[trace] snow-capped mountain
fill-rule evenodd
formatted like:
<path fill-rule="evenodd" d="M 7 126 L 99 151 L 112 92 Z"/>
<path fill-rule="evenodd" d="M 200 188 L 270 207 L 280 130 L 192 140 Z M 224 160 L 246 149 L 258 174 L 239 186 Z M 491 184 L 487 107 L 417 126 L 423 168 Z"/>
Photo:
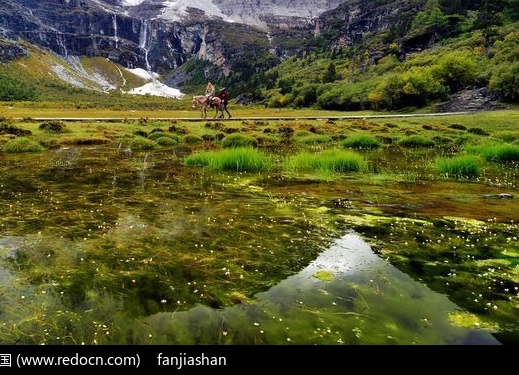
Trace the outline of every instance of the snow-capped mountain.
<path fill-rule="evenodd" d="M 189 10 L 201 10 L 207 18 L 218 18 L 223 20 L 257 26 L 269 27 L 269 20 L 296 18 L 310 21 L 326 11 L 335 8 L 345 0 L 304 0 L 300 1 L 290 0 L 257 1 L 251 0 L 246 1 L 232 0 L 165 0 L 161 1 L 153 0 L 122 0 L 119 5 L 126 8 L 137 7 L 139 11 L 145 8 L 156 9 L 157 14 L 148 16 L 159 18 L 168 21 L 181 21 L 190 15 Z M 132 13 L 132 9 L 126 9 Z"/>

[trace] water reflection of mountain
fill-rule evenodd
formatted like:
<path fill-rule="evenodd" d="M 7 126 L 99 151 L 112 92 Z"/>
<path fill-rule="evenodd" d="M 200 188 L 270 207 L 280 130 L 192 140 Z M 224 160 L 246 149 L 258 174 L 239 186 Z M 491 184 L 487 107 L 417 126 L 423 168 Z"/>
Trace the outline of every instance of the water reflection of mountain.
<path fill-rule="evenodd" d="M 493 345 L 500 344 L 490 332 L 456 326 L 449 319 L 449 314 L 464 313 L 445 296 L 433 291 L 409 277 L 375 254 L 367 243 L 353 232 L 344 236 L 299 273 L 284 280 L 267 291 L 256 295 L 256 299 L 247 304 L 238 305 L 218 311 L 202 306 L 198 306 L 186 312 L 157 314 L 148 320 L 154 326 L 174 332 L 185 331 L 187 326 L 197 326 L 181 344 L 194 343 L 202 337 L 216 344 L 306 344 L 407 345 L 411 344 L 444 345 L 472 345 L 476 344 Z"/>

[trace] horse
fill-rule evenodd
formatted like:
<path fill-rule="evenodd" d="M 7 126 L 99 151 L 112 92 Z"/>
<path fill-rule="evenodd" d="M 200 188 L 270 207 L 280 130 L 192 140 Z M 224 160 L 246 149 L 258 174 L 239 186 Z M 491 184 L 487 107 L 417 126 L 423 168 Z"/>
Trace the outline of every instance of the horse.
<path fill-rule="evenodd" d="M 215 96 L 210 98 L 204 95 L 195 95 L 192 99 L 192 107 L 195 108 L 200 107 L 201 111 L 201 117 L 205 119 L 207 116 L 207 107 L 215 108 L 215 114 L 213 118 L 217 118 L 216 117 L 219 111 L 221 112 L 222 101 L 219 97 Z"/>

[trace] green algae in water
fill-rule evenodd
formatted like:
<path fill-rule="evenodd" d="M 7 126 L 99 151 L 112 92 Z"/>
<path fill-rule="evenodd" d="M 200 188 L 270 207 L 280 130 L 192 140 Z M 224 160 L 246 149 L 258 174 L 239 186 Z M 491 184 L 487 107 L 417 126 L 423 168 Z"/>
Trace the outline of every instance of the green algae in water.
<path fill-rule="evenodd" d="M 320 271 L 317 271 L 313 276 L 318 279 L 322 281 L 328 281 L 328 282 L 333 280 L 334 276 L 333 272 L 324 270 Z"/>
<path fill-rule="evenodd" d="M 449 199 L 436 199 L 420 186 L 421 197 L 407 192 L 415 185 L 360 185 L 355 181 L 287 183 L 273 177 L 242 173 L 210 173 L 201 169 L 183 168 L 178 159 L 167 153 L 134 154 L 131 158 L 115 159 L 112 150 L 82 148 L 9 158 L 3 166 L 1 189 L 2 236 L 10 241 L 1 245 L 14 255 L 3 259 L 11 274 L 10 289 L 2 295 L 1 341 L 34 344 L 209 344 L 361 344 L 462 343 L 497 343 L 484 329 L 472 337 L 471 327 L 459 326 L 446 317 L 461 308 L 489 316 L 485 320 L 514 331 L 510 323 L 517 320 L 513 275 L 514 257 L 501 255 L 506 250 L 517 254 L 517 226 L 493 222 L 445 219 L 446 227 L 433 225 L 442 209 L 450 209 Z M 382 258 L 375 257 L 366 243 L 354 241 L 355 246 L 334 246 L 335 241 L 355 227 Z M 495 285 L 495 272 L 478 273 L 492 265 L 504 266 Z M 517 208 L 514 200 L 499 208 L 506 216 Z M 338 207 L 336 199 L 353 198 L 352 192 L 360 197 Z M 508 259 L 510 263 L 491 263 L 495 257 Z M 477 303 L 464 303 L 484 291 Z M 490 314 L 486 307 L 492 298 L 495 302 Z M 359 247 L 367 253 L 356 260 Z M 444 185 L 434 184 L 434 194 Z M 390 216 L 396 211 L 401 217 Z"/>
<path fill-rule="evenodd" d="M 484 329 L 490 332 L 495 332 L 499 331 L 499 327 L 494 324 L 482 321 L 479 317 L 466 311 L 458 311 L 449 314 L 449 319 L 455 324 L 461 327 L 471 328 L 478 329 Z"/>

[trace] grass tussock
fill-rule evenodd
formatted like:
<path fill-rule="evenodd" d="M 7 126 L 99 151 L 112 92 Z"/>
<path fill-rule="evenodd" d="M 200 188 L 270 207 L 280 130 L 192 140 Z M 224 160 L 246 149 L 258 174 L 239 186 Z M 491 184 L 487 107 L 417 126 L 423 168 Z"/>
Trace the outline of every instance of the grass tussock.
<path fill-rule="evenodd" d="M 287 158 L 284 164 L 284 168 L 288 171 L 293 172 L 331 172 L 335 173 L 358 172 L 367 170 L 367 163 L 361 155 L 353 151 L 347 150 L 329 149 L 316 153 L 312 153 L 308 151 L 304 151 Z"/>
<path fill-rule="evenodd" d="M 304 145 L 312 145 L 323 144 L 328 143 L 332 141 L 332 137 L 330 135 L 322 134 L 317 134 L 307 131 L 298 131 L 293 135 L 292 140 L 295 144 Z"/>
<path fill-rule="evenodd" d="M 340 146 L 344 148 L 361 149 L 376 149 L 382 146 L 382 143 L 378 139 L 373 136 L 365 134 L 361 134 L 357 135 L 354 135 L 341 141 Z"/>
<path fill-rule="evenodd" d="M 519 161 L 519 146 L 509 144 L 491 143 L 468 147 L 467 152 L 480 155 L 487 161 L 502 162 L 508 162 Z"/>
<path fill-rule="evenodd" d="M 142 137 L 135 137 L 130 143 L 130 148 L 133 150 L 152 150 L 156 148 L 157 148 L 157 143 L 152 140 Z"/>
<path fill-rule="evenodd" d="M 42 151 L 46 148 L 39 143 L 32 139 L 25 137 L 18 137 L 7 141 L 3 148 L 4 152 L 13 153 L 36 152 Z"/>
<path fill-rule="evenodd" d="M 251 172 L 258 171 L 265 171 L 269 169 L 273 166 L 273 162 L 269 156 L 260 151 L 250 147 L 243 147 L 241 148 L 230 148 L 219 150 L 202 152 L 188 156 L 185 160 L 186 165 L 206 167 L 216 170 L 247 171 Z"/>
<path fill-rule="evenodd" d="M 178 138 L 176 139 L 172 137 L 164 136 L 163 136 L 156 139 L 155 142 L 158 145 L 164 147 L 177 145 L 179 142 Z"/>
<path fill-rule="evenodd" d="M 224 137 L 221 141 L 222 147 L 227 148 L 233 148 L 252 147 L 256 147 L 258 142 L 257 139 L 252 136 L 246 134 L 238 133 L 233 133 Z"/>
<path fill-rule="evenodd" d="M 430 139 L 426 137 L 419 135 L 410 135 L 412 136 L 407 136 L 403 138 L 398 141 L 398 145 L 402 147 L 411 148 L 434 148 L 435 146 L 435 142 Z"/>
<path fill-rule="evenodd" d="M 480 168 L 479 159 L 475 156 L 467 155 L 450 158 L 439 158 L 437 161 L 437 167 L 440 173 L 444 174 L 446 177 L 469 178 L 473 178 L 478 176 L 480 172 Z"/>

